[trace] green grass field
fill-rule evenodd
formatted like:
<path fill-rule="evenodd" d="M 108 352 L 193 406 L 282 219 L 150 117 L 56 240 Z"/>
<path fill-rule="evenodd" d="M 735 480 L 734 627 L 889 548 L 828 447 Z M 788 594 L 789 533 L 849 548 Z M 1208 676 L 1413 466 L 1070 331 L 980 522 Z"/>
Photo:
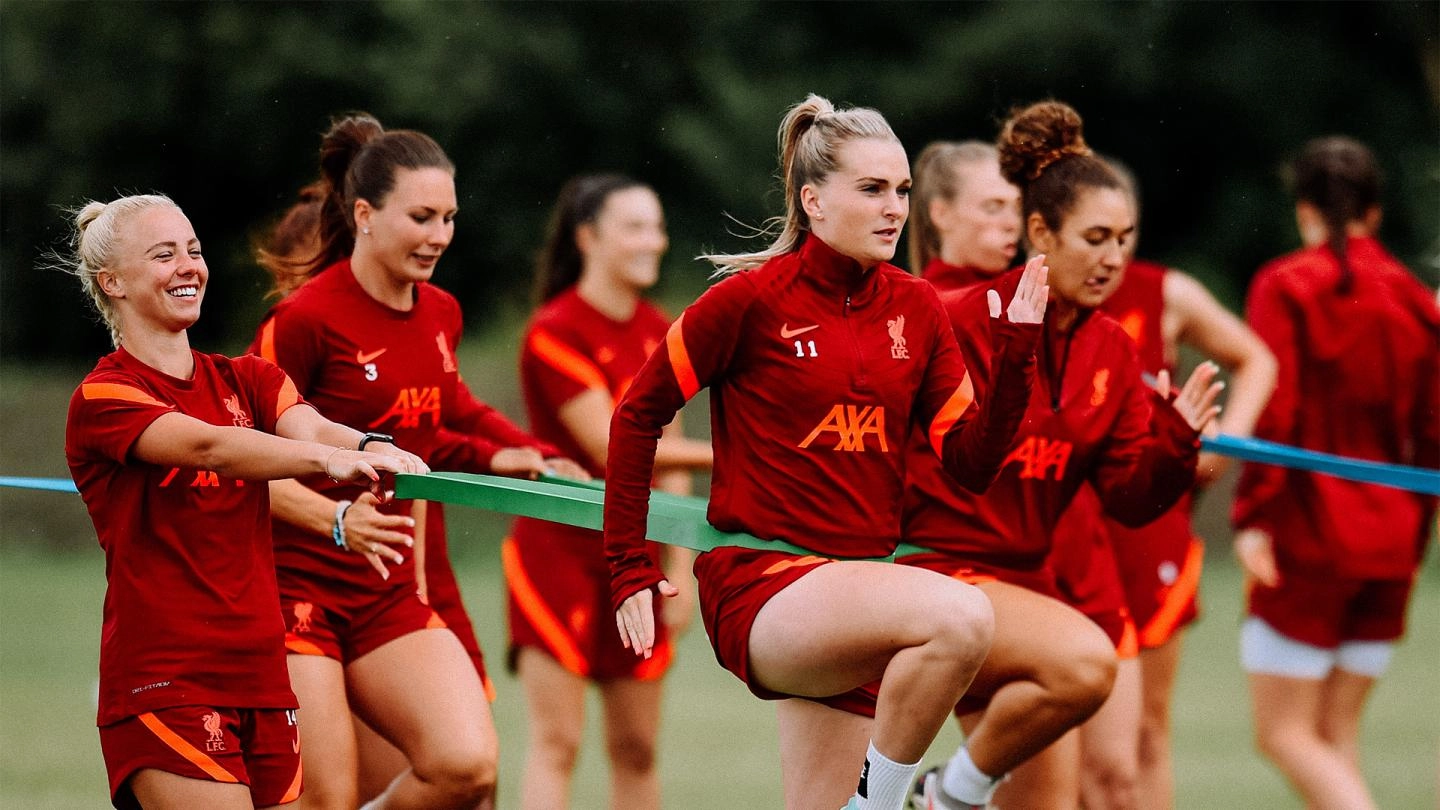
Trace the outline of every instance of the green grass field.
<path fill-rule="evenodd" d="M 94 696 L 104 564 L 82 505 L 75 496 L 0 489 L 0 714 L 0 808 L 106 808 L 104 773 L 94 724 Z M 1235 653 L 1241 581 L 1225 550 L 1226 486 L 1204 498 L 1197 523 L 1204 535 L 1215 539 L 1202 585 L 1205 614 L 1189 635 L 1175 704 L 1177 805 L 1182 810 L 1221 808 L 1301 808 L 1279 776 L 1259 759 L 1251 744 L 1247 694 Z M 779 807 L 780 798 L 774 713 L 716 664 L 698 622 L 683 640 L 667 693 L 661 755 L 666 805 L 687 810 Z M 1420 579 L 1410 616 L 1411 632 L 1375 693 L 1364 726 L 1365 769 L 1383 809 L 1434 810 L 1440 719 L 1440 562 L 1433 553 Z M 500 693 L 494 708 L 502 745 L 501 808 L 515 808 L 526 732 L 520 684 L 498 668 L 503 660 L 504 624 L 498 542 L 507 524 L 496 516 L 456 508 L 449 512 L 457 570 Z M 0 366 L 0 475 L 65 476 L 62 445 L 64 403 L 85 369 L 32 369 Z M 511 414 L 520 412 L 510 370 L 515 348 L 495 338 L 460 356 L 466 378 L 486 381 L 479 395 Z M 606 775 L 599 729 L 589 727 L 573 795 L 577 810 L 607 807 Z M 960 740 L 951 727 L 934 743 L 929 761 L 948 755 Z M 703 434 L 706 421 L 702 403 L 687 423 Z M 599 706 L 591 700 L 590 716 L 599 718 Z"/>
<path fill-rule="evenodd" d="M 0 548 L 0 615 L 7 617 L 0 634 L 0 806 L 11 808 L 80 808 L 105 806 L 104 774 L 93 724 L 93 696 L 104 573 L 99 549 L 60 555 L 19 550 L 7 541 Z M 1260 762 L 1250 743 L 1246 692 L 1234 650 L 1240 581 L 1232 565 L 1214 564 L 1204 580 L 1205 617 L 1190 635 L 1176 700 L 1176 767 L 1180 808 L 1300 808 L 1276 774 Z M 767 808 L 779 805 L 779 783 L 773 713 L 715 663 L 701 631 L 686 636 L 667 694 L 662 759 L 667 806 L 679 808 Z M 1383 808 L 1433 808 L 1437 741 L 1440 730 L 1440 659 L 1440 568 L 1433 561 L 1425 570 L 1411 613 L 1412 632 L 1374 696 L 1364 728 L 1365 768 Z M 465 520 L 456 514 L 457 544 L 468 546 L 458 570 L 485 648 L 497 664 L 503 651 L 503 598 L 492 521 Z M 502 808 L 517 806 L 517 780 L 526 732 L 520 685 L 505 673 L 495 673 L 499 698 L 494 708 L 502 744 Z M 589 733 L 576 783 L 575 808 L 606 807 L 605 769 L 599 735 Z M 949 729 L 932 749 L 932 760 L 952 750 L 959 737 Z M 52 494 L 50 509 L 79 509 L 78 503 Z"/>

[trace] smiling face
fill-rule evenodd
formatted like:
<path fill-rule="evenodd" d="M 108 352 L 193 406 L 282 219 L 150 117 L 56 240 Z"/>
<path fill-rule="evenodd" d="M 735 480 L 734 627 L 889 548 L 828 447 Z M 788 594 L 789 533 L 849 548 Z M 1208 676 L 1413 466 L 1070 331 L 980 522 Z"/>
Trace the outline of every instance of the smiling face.
<path fill-rule="evenodd" d="M 651 189 L 641 186 L 633 186 L 609 193 L 594 221 L 583 224 L 576 230 L 576 241 L 584 260 L 584 274 L 595 273 L 610 282 L 635 292 L 646 290 L 658 281 L 660 260 L 668 247 L 663 211 L 657 195 Z"/>
<path fill-rule="evenodd" d="M 1075 307 L 1091 310 L 1103 303 L 1121 283 L 1126 260 L 1125 245 L 1135 234 L 1134 216 L 1128 196 L 1120 188 L 1088 187 L 1078 192 L 1071 210 L 1066 213 L 1059 229 L 1051 231 L 1039 213 L 1032 213 L 1027 222 L 1030 242 L 1037 252 L 1044 253 L 1050 270 L 1048 280 L 1053 299 Z"/>
<path fill-rule="evenodd" d="M 911 179 L 908 161 L 903 146 L 894 140 L 875 138 L 849 140 L 836 150 L 837 168 L 818 183 L 806 184 L 801 190 L 801 200 L 810 221 L 811 232 L 838 252 L 851 258 L 867 269 L 893 258 L 901 232 L 908 216 Z"/>
<path fill-rule="evenodd" d="M 959 162 L 954 168 L 957 191 L 952 199 L 938 198 L 931 200 L 929 214 L 939 236 L 941 258 L 949 264 L 973 268 L 989 273 L 999 273 L 1007 269 L 1016 255 L 1022 220 L 1020 190 L 1001 176 L 998 160 Z"/>
<path fill-rule="evenodd" d="M 112 299 L 123 333 L 139 329 L 174 333 L 184 331 L 198 320 L 208 276 L 199 241 L 189 220 L 180 209 L 167 205 L 155 205 L 136 212 L 118 225 L 113 256 L 96 277 L 101 290 Z"/>
<path fill-rule="evenodd" d="M 458 209 L 454 181 L 450 172 L 442 168 L 396 169 L 393 190 L 378 204 L 362 199 L 356 201 L 354 211 L 357 231 L 356 253 L 358 260 L 376 263 L 392 281 L 402 285 L 429 281 L 436 265 L 453 238 L 455 217 Z"/>

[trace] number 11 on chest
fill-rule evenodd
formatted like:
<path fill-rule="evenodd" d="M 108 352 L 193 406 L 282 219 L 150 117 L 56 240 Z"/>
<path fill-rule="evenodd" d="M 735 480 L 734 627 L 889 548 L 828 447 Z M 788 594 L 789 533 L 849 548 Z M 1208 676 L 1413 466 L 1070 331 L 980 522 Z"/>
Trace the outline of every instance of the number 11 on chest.
<path fill-rule="evenodd" d="M 816 357 L 818 356 L 814 340 L 805 341 L 795 340 L 794 344 L 796 352 L 796 357 Z M 808 354 L 805 352 L 808 347 Z"/>

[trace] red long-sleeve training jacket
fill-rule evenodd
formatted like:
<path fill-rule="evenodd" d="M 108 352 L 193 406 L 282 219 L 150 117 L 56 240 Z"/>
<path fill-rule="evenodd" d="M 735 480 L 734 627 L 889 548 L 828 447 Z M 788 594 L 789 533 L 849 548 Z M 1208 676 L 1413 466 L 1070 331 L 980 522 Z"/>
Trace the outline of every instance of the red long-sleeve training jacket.
<path fill-rule="evenodd" d="M 1017 439 L 993 485 L 981 496 L 958 487 L 943 470 L 912 445 L 905 502 L 905 540 L 956 558 L 982 560 L 1023 570 L 1038 568 L 1050 550 L 1054 526 L 1084 480 L 1092 483 L 1107 512 L 1126 525 L 1143 525 L 1161 514 L 1192 486 L 1199 445 L 1197 434 L 1175 410 L 1144 386 L 1134 344 L 1116 321 L 1098 312 L 1082 312 L 1073 328 L 1063 334 L 1047 321 L 1037 354 L 1037 377 Z M 988 283 L 941 294 L 967 366 L 977 370 L 975 384 L 982 397 L 989 387 L 981 372 L 991 364 L 987 321 L 975 317 L 986 312 L 986 290 L 995 288 L 1007 302 L 1017 286 L 1021 271 L 1016 269 Z"/>
<path fill-rule="evenodd" d="M 1247 302 L 1248 322 L 1276 356 L 1279 370 L 1276 388 L 1255 428 L 1256 437 L 1359 459 L 1440 469 L 1440 318 L 1433 295 L 1373 238 L 1353 238 L 1346 252 L 1354 271 L 1352 289 L 1345 293 L 1338 291 L 1339 265 L 1328 246 L 1302 250 L 1269 262 L 1254 277 Z M 1428 538 L 1436 499 L 1411 492 L 1270 465 L 1246 464 L 1238 488 L 1232 516 L 1236 528 L 1261 527 L 1273 537 L 1280 569 L 1359 578 L 1389 579 L 1409 577 L 1417 567 Z"/>
<path fill-rule="evenodd" d="M 962 484 L 981 491 L 991 482 L 1012 440 L 1031 390 L 1038 327 L 995 321 L 994 395 L 977 404 L 969 375 L 932 286 L 886 263 L 867 271 L 810 234 L 799 250 L 719 281 L 678 318 L 619 403 L 611 423 L 604 530 L 614 605 L 664 578 L 645 552 L 644 536 L 656 441 L 677 410 L 703 387 L 710 387 L 715 461 L 708 520 L 719 529 L 792 542 L 833 557 L 865 557 L 890 555 L 898 542 L 907 434 L 913 424 Z"/>

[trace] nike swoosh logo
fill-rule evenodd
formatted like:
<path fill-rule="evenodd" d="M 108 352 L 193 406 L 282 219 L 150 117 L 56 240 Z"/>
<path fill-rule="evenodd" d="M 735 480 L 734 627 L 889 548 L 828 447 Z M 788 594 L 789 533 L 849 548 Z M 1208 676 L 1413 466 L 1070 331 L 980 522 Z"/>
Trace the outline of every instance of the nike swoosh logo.
<path fill-rule="evenodd" d="M 819 328 L 819 324 L 809 326 L 792 330 L 788 329 L 788 323 L 782 325 L 781 334 L 782 339 L 789 339 Z"/>
<path fill-rule="evenodd" d="M 387 351 L 387 348 L 383 348 L 377 351 L 369 353 L 362 352 L 357 352 L 356 359 L 358 364 L 365 365 L 372 362 Z"/>

